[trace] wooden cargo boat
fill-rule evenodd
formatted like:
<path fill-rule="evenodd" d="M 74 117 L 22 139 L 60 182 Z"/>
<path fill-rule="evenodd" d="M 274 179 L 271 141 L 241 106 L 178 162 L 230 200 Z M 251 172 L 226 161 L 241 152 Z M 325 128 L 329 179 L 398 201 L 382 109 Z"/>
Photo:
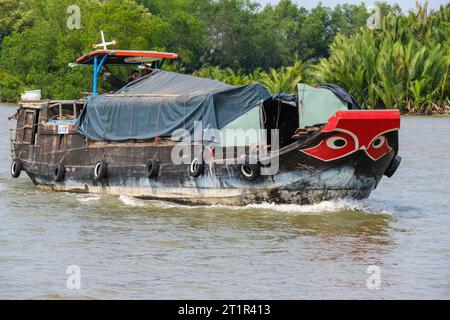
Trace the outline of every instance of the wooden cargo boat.
<path fill-rule="evenodd" d="M 78 59 L 77 64 L 93 64 L 93 93 L 81 100 L 67 101 L 40 100 L 20 102 L 18 111 L 13 117 L 17 122 L 12 148 L 11 175 L 17 178 L 23 170 L 36 185 L 60 191 L 124 194 L 145 199 L 158 199 L 193 204 L 215 204 L 238 205 L 266 202 L 302 204 L 340 198 L 366 198 L 377 186 L 384 175 L 392 176 L 400 163 L 398 152 L 398 131 L 400 127 L 400 113 L 396 110 L 360 110 L 349 94 L 334 86 L 310 87 L 299 83 L 297 95 L 280 94 L 272 96 L 264 86 L 257 84 L 235 87 L 215 81 L 159 70 L 165 59 L 175 59 L 177 54 L 148 51 L 109 50 L 105 48 L 90 53 Z M 149 73 L 141 75 L 114 92 L 97 95 L 97 82 L 102 68 L 109 64 L 138 65 Z M 204 132 L 214 133 L 206 138 Z M 204 124 L 198 131 L 197 123 Z"/>

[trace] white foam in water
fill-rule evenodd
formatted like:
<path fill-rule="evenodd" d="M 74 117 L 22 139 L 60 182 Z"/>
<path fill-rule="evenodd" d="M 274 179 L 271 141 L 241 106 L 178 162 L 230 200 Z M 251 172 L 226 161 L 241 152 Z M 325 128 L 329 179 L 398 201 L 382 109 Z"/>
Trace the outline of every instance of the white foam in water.
<path fill-rule="evenodd" d="M 312 214 L 321 213 L 325 213 L 338 212 L 347 210 L 354 211 L 363 211 L 368 213 L 389 214 L 391 213 L 384 208 L 381 208 L 378 203 L 375 203 L 364 200 L 337 199 L 337 200 L 324 201 L 316 204 L 307 205 L 287 204 L 264 203 L 260 204 L 251 204 L 244 206 L 209 205 L 207 206 L 191 206 L 159 201 L 153 202 L 155 204 L 160 207 L 165 209 L 170 208 L 182 208 L 186 209 L 211 208 L 223 209 L 242 210 L 253 209 L 270 210 L 287 213 L 299 213 L 303 214 L 314 213 Z"/>
<path fill-rule="evenodd" d="M 180 208 L 190 209 L 201 208 L 206 207 L 204 206 L 193 206 L 185 205 L 173 202 L 170 202 L 158 200 L 149 200 L 152 204 L 163 209 Z"/>
<path fill-rule="evenodd" d="M 364 211 L 366 209 L 364 205 L 360 202 L 352 200 L 345 200 L 341 199 L 337 200 L 324 201 L 316 204 L 307 205 L 285 204 L 277 204 L 273 203 L 269 204 L 251 204 L 246 207 L 251 208 L 269 209 L 281 212 L 294 213 L 308 213 L 331 212 L 337 212 L 345 210 L 357 211 L 358 210 Z"/>
<path fill-rule="evenodd" d="M 86 202 L 97 201 L 101 199 L 100 195 L 87 195 L 89 196 L 83 195 L 77 195 L 76 198 L 78 201 L 82 202 Z"/>
<path fill-rule="evenodd" d="M 353 200 L 339 199 L 337 200 L 324 201 L 316 204 L 305 205 L 289 204 L 261 203 L 263 204 L 251 204 L 244 206 L 215 206 L 218 207 L 227 208 L 239 210 L 248 209 L 252 209 L 271 210 L 279 212 L 288 213 L 297 213 L 306 214 L 311 213 L 315 214 L 318 213 L 322 213 L 337 212 L 346 210 L 355 211 L 368 211 L 373 212 L 374 208 L 371 208 L 359 201 Z M 375 211 L 379 212 L 379 210 L 375 210 Z"/>
<path fill-rule="evenodd" d="M 375 201 L 367 200 L 361 200 L 341 199 L 325 201 L 315 204 L 306 205 L 288 204 L 265 203 L 259 204 L 251 204 L 244 206 L 211 205 L 195 206 L 184 205 L 165 201 L 151 200 L 142 200 L 123 194 L 121 194 L 118 199 L 126 206 L 142 207 L 147 205 L 159 207 L 163 209 L 182 208 L 186 210 L 213 209 L 244 210 L 252 209 L 269 210 L 279 212 L 297 214 L 307 214 L 328 213 L 344 211 L 362 211 L 367 213 L 386 214 L 391 214 L 392 210 L 387 209 L 384 205 Z M 78 201 L 85 202 L 100 200 L 100 196 L 84 196 L 82 197 L 77 197 Z"/>
<path fill-rule="evenodd" d="M 140 207 L 145 205 L 142 200 L 139 200 L 135 198 L 128 196 L 124 194 L 122 194 L 119 196 L 119 200 L 123 202 L 123 204 L 127 205 L 128 206 L 138 206 Z"/>

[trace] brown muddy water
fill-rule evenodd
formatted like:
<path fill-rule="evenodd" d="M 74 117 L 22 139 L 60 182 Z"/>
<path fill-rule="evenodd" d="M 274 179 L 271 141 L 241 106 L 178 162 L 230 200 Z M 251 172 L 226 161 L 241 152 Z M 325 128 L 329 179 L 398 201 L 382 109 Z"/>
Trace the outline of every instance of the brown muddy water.
<path fill-rule="evenodd" d="M 9 173 L 10 157 L 8 116 L 14 113 L 15 107 L 3 105 L 0 109 L 0 299 L 39 299 L 82 298 L 107 299 L 164 299 L 168 298 L 215 299 L 357 299 L 450 298 L 450 118 L 403 117 L 400 135 L 400 151 L 403 161 L 396 175 L 390 179 L 385 178 L 369 199 L 362 201 L 338 200 L 306 206 L 265 204 L 242 207 L 209 206 L 191 207 L 156 201 L 142 201 L 124 196 L 118 197 L 90 194 L 57 193 L 36 188 L 24 173 L 19 179 L 12 179 Z M 68 289 L 67 267 L 74 264 L 81 269 L 80 289 Z M 367 268 L 373 265 L 379 266 L 379 289 L 369 289 Z"/>

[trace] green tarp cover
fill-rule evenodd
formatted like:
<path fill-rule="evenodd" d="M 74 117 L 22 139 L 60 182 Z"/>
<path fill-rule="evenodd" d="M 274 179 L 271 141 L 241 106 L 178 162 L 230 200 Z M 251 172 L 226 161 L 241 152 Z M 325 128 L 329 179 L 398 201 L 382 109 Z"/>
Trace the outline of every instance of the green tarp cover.
<path fill-rule="evenodd" d="M 202 121 L 202 129 L 220 129 L 246 113 L 271 96 L 267 88 L 260 84 L 251 84 L 243 86 L 232 86 L 218 81 L 170 72 L 155 70 L 153 73 L 128 85 L 113 94 L 105 94 L 94 96 L 88 100 L 78 122 L 77 128 L 79 132 L 91 140 L 100 141 L 120 141 L 134 139 L 149 139 L 155 137 L 170 137 L 176 129 L 185 129 L 193 133 L 194 121 Z"/>
<path fill-rule="evenodd" d="M 323 88 L 317 88 L 304 84 L 298 84 L 298 96 L 300 128 L 317 124 L 326 123 L 330 117 L 340 110 L 348 110 L 347 103 L 341 99 L 330 90 Z"/>

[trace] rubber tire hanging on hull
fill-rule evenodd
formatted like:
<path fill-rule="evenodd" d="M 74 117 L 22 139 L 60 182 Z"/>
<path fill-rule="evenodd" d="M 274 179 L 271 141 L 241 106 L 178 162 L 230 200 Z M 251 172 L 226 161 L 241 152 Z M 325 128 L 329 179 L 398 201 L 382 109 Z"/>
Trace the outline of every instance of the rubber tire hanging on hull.
<path fill-rule="evenodd" d="M 55 182 L 60 182 L 64 180 L 65 172 L 65 168 L 63 164 L 60 164 L 56 166 L 54 172 L 54 177 L 53 177 Z"/>
<path fill-rule="evenodd" d="M 151 159 L 146 163 L 145 170 L 145 174 L 147 177 L 148 178 L 153 178 L 157 176 L 158 176 L 159 170 L 159 161 L 155 159 Z"/>
<path fill-rule="evenodd" d="M 385 175 L 389 178 L 392 177 L 398 168 L 400 164 L 402 159 L 400 156 L 396 156 L 391 162 L 389 166 L 386 170 L 384 174 Z"/>
<path fill-rule="evenodd" d="M 22 168 L 22 162 L 18 159 L 14 159 L 11 164 L 11 176 L 14 178 L 18 178 L 20 175 Z"/>
<path fill-rule="evenodd" d="M 102 161 L 98 161 L 94 167 L 94 180 L 98 181 L 104 178 L 106 178 L 107 172 L 107 164 L 105 160 L 100 160 Z"/>
<path fill-rule="evenodd" d="M 199 159 L 198 158 L 194 158 L 191 163 L 189 167 L 189 172 L 190 176 L 195 177 L 199 177 L 204 171 L 204 163 L 199 163 Z"/>
<path fill-rule="evenodd" d="M 241 175 L 246 179 L 249 180 L 253 180 L 259 177 L 260 175 L 261 170 L 260 165 L 259 163 L 254 163 L 256 164 L 250 163 L 248 156 L 247 158 L 246 156 L 245 163 L 240 166 Z"/>

